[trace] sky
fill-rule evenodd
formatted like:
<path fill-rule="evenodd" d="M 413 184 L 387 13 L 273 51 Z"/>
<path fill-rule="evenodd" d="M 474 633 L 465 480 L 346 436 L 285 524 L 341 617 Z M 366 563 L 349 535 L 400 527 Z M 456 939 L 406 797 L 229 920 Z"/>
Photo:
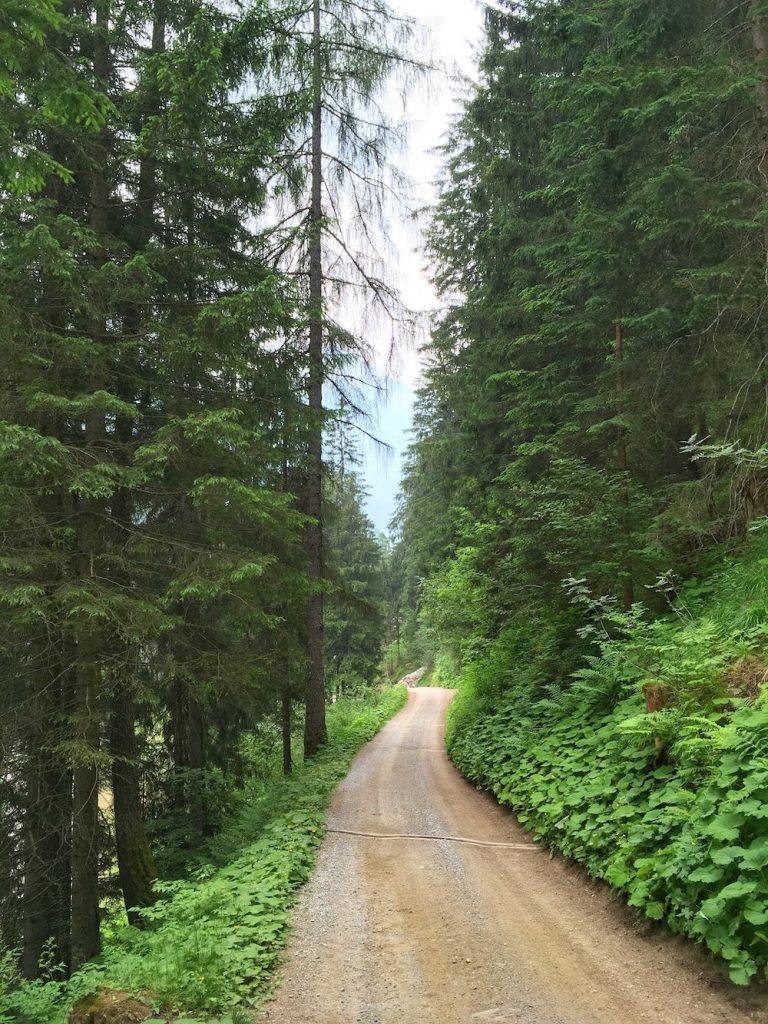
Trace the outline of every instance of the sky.
<path fill-rule="evenodd" d="M 436 197 L 435 182 L 440 166 L 440 156 L 435 150 L 442 143 L 465 90 L 455 76 L 474 77 L 477 51 L 481 36 L 482 10 L 478 0 L 390 0 L 394 8 L 415 18 L 427 27 L 432 61 L 446 70 L 434 73 L 423 86 L 417 86 L 408 97 L 406 114 L 409 142 L 398 162 L 413 180 L 416 207 L 431 206 Z M 408 442 L 415 392 L 419 382 L 420 364 L 417 342 L 399 355 L 397 369 L 389 372 L 387 400 L 379 406 L 371 431 L 390 448 L 389 452 L 370 441 L 363 441 L 363 473 L 369 492 L 367 510 L 377 530 L 385 531 L 394 512 L 403 455 Z M 402 296 L 409 309 L 422 311 L 439 309 L 439 302 L 429 281 L 420 249 L 424 243 L 416 227 L 394 222 L 390 226 L 390 234 Z M 382 340 L 379 346 L 383 368 L 388 341 Z"/>

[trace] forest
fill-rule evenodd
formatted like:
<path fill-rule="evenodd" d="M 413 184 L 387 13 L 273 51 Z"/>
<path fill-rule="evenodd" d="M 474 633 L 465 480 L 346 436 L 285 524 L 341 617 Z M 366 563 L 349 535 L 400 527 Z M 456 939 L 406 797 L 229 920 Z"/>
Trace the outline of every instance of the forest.
<path fill-rule="evenodd" d="M 427 243 L 445 310 L 431 339 L 402 486 L 398 543 L 398 614 L 404 639 L 420 661 L 433 660 L 442 684 L 461 687 L 448 723 L 448 746 L 460 770 L 516 811 L 538 836 L 624 892 L 632 906 L 707 945 L 739 985 L 764 976 L 768 959 L 768 750 L 766 520 L 768 454 L 766 361 L 768 229 L 768 4 L 713 0 L 573 0 L 569 2 L 500 3 L 487 13 L 479 83 L 446 143 L 440 195 Z"/>
<path fill-rule="evenodd" d="M 0 1024 L 130 1024 L 145 1020 L 248 1024 L 274 986 L 299 893 L 329 840 L 326 807 L 358 750 L 395 716 L 423 706 L 396 681 L 452 692 L 444 743 L 459 773 L 513 812 L 529 839 L 506 844 L 522 851 L 544 846 L 622 896 L 660 951 L 669 931 L 696 941 L 728 984 L 762 991 L 768 976 L 768 8 L 766 0 L 501 0 L 483 5 L 478 66 L 441 148 L 437 201 L 427 213 L 423 252 L 440 305 L 430 324 L 404 304 L 393 273 L 392 226 L 418 217 L 399 161 L 409 100 L 437 74 L 420 21 L 378 0 L 0 0 L 0 869 Z M 422 375 L 390 533 L 378 533 L 368 513 L 362 446 L 388 382 L 378 360 L 417 341 Z M 453 841 L 446 829 L 418 835 L 369 796 L 372 817 L 347 836 Z M 406 735 L 387 788 L 406 799 L 414 774 Z M 424 1024 L 455 1024 L 435 1011 Z"/>
<path fill-rule="evenodd" d="M 384 157 L 400 129 L 377 115 L 381 88 L 408 67 L 411 24 L 377 2 L 200 3 L 195 0 L 3 0 L 0 4 L 0 302 L 2 379 L 0 383 L 0 664 L 2 668 L 0 896 L 1 985 L 11 1003 L 0 1019 L 52 1021 L 97 984 L 119 946 L 124 967 L 131 962 L 169 1007 L 212 1011 L 249 998 L 277 947 L 283 903 L 306 872 L 319 829 L 311 824 L 336 772 L 381 714 L 377 683 L 384 639 L 385 546 L 365 512 L 356 427 L 379 384 L 367 341 L 343 320 L 350 307 L 377 308 L 399 326 L 407 319 L 377 262 L 374 227 L 384 191 L 398 189 Z M 194 930 L 161 969 L 157 960 L 178 915 L 201 912 L 168 895 L 209 865 L 226 866 L 268 824 L 276 832 L 271 873 L 253 855 L 253 926 L 239 935 L 250 978 L 240 994 L 209 962 Z M 277 784 L 323 750 L 310 782 Z M 214 924 L 202 943 L 213 956 L 221 937 Z M 144 987 L 130 972 L 122 988 Z M 193 899 L 215 899 L 203 886 Z"/>

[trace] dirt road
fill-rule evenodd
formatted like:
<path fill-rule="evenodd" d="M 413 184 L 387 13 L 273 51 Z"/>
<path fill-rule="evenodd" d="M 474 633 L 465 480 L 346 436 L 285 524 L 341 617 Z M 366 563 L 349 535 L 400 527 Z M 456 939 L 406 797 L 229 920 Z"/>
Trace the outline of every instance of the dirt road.
<path fill-rule="evenodd" d="M 513 817 L 461 779 L 443 751 L 442 734 L 450 690 L 423 689 L 410 692 L 408 705 L 359 756 L 333 801 L 328 828 L 355 832 L 459 837 L 511 846 L 480 846 L 443 840 L 376 838 L 330 832 L 321 851 L 316 872 L 302 898 L 280 988 L 265 1015 L 270 1024 L 464 1024 L 468 1022 L 524 1022 L 530 1024 L 733 1024 L 768 1020 L 756 998 L 725 985 L 704 954 L 687 942 L 637 928 L 630 913 L 605 888 L 592 885 L 579 870 L 535 847 Z"/>

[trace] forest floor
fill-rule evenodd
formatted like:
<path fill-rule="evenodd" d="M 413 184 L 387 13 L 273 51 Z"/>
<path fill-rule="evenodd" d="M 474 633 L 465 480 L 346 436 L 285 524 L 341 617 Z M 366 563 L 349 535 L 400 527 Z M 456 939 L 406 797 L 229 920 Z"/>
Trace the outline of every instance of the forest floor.
<path fill-rule="evenodd" d="M 640 925 L 608 888 L 591 882 L 581 870 L 535 846 L 511 814 L 464 781 L 443 750 L 444 718 L 453 692 L 439 689 L 412 690 L 406 708 L 361 752 L 334 799 L 316 870 L 300 901 L 283 971 L 283 981 L 263 1017 L 270 1024 L 453 1024 L 508 1021 L 529 1024 L 729 1024 L 768 1022 L 763 997 L 731 987 L 701 949 L 654 926 Z M 335 830 L 405 836 L 457 837 L 504 846 L 463 844 L 449 839 L 385 838 L 348 834 Z"/>

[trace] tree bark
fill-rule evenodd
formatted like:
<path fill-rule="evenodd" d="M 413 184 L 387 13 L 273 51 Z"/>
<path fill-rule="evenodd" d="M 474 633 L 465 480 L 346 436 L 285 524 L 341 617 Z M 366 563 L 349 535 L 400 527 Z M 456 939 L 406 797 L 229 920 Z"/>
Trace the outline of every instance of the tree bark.
<path fill-rule="evenodd" d="M 55 557 L 41 565 L 37 581 L 46 593 L 46 616 L 40 620 L 27 644 L 28 658 L 24 667 L 27 682 L 24 742 L 26 766 L 26 796 L 22 819 L 24 832 L 22 974 L 29 980 L 39 977 L 41 959 L 45 951 L 58 963 L 68 965 L 70 922 L 70 846 L 72 803 L 72 772 L 59 750 L 62 738 L 61 723 L 71 712 L 71 653 L 56 608 L 56 593 L 62 582 L 61 565 Z M 38 510 L 48 524 L 66 518 L 66 504 L 60 491 L 49 494 L 43 493 L 38 498 Z M 41 414 L 36 427 L 42 436 L 60 436 L 61 426 L 58 417 Z M 60 296 L 48 292 L 47 305 L 52 324 L 57 325 L 63 303 Z M 53 202 L 57 202 L 56 187 L 48 190 Z"/>
<path fill-rule="evenodd" d="M 752 34 L 757 74 L 756 99 L 758 126 L 758 141 L 757 168 L 763 190 L 763 199 L 768 198 L 768 16 L 760 12 L 764 5 L 764 0 L 751 0 L 752 24 Z M 765 256 L 768 261 L 768 225 L 765 230 L 766 251 Z"/>
<path fill-rule="evenodd" d="M 26 760 L 26 804 L 23 811 L 24 845 L 22 950 L 21 965 L 24 978 L 37 979 L 41 957 L 48 943 L 54 960 L 68 968 L 70 961 L 72 769 L 60 752 L 61 724 L 72 716 L 74 654 L 71 635 L 63 628 L 57 609 L 56 594 L 63 581 L 62 564 L 55 557 L 42 564 L 37 582 L 46 592 L 47 614 L 36 635 L 29 638 L 28 687 L 25 744 Z M 50 276 L 45 276 L 42 305 L 52 332 L 64 329 L 66 299 Z M 43 489 L 36 504 L 46 524 L 60 522 L 70 515 L 69 501 L 59 489 L 49 494 Z M 41 411 L 35 424 L 40 435 L 66 440 L 62 416 Z M 55 174 L 45 184 L 44 193 L 53 208 L 62 209 L 65 185 Z M 66 162 L 62 139 L 53 134 L 47 144 L 48 151 L 57 161 Z M 54 46 L 67 45 L 55 33 L 49 43 Z"/>
<path fill-rule="evenodd" d="M 38 978 L 40 960 L 47 944 L 52 943 L 51 953 L 56 962 L 68 962 L 69 902 L 69 861 L 67 855 L 71 809 L 71 773 L 54 751 L 58 717 L 63 711 L 64 674 L 61 670 L 60 646 L 47 632 L 33 645 L 37 650 L 31 669 L 31 691 L 27 712 L 28 730 L 26 742 L 29 753 L 24 820 L 25 831 L 22 972 L 26 979 Z"/>
<path fill-rule="evenodd" d="M 83 628 L 78 639 L 78 657 L 75 695 L 78 749 L 73 775 L 72 870 L 72 917 L 71 958 L 73 971 L 98 954 L 100 945 L 98 863 L 98 823 L 99 769 L 98 765 L 100 677 L 100 643 L 93 630 Z"/>
<path fill-rule="evenodd" d="M 292 737 L 291 730 L 292 726 L 291 705 L 291 696 L 289 686 L 287 682 L 284 685 L 281 697 L 282 750 L 283 775 L 288 776 L 292 774 Z"/>
<path fill-rule="evenodd" d="M 129 923 L 138 926 L 143 925 L 143 917 L 134 909 L 151 905 L 154 900 L 153 883 L 156 877 L 154 860 L 146 833 L 141 798 L 135 727 L 135 703 L 132 684 L 126 666 L 118 669 L 118 678 L 114 686 L 110 730 L 110 742 L 117 863 Z M 134 242 L 136 251 L 143 251 L 151 240 L 154 230 L 154 207 L 156 199 L 156 161 L 152 152 L 145 152 L 140 159 L 137 195 L 137 224 Z M 122 546 L 133 518 L 132 492 L 122 485 L 115 494 L 112 509 L 116 546 Z M 136 422 L 129 416 L 119 416 L 116 423 L 115 434 L 120 446 L 117 456 L 124 465 L 129 464 Z M 135 358 L 123 358 L 117 391 L 120 398 L 127 403 L 135 400 Z M 166 26 L 163 1 L 159 0 L 155 5 L 152 38 L 152 54 L 162 53 L 165 49 Z M 141 307 L 131 304 L 125 312 L 123 326 L 130 354 L 134 338 L 142 324 Z M 147 119 L 160 114 L 160 101 L 153 77 L 146 85 L 147 95 L 141 114 Z M 130 654 L 123 643 L 123 662 L 128 663 Z"/>
<path fill-rule="evenodd" d="M 172 756 L 177 775 L 173 797 L 176 808 L 186 814 L 195 832 L 199 835 L 206 835 L 209 830 L 208 805 L 202 775 L 206 765 L 205 727 L 202 706 L 194 694 L 188 681 L 180 675 L 174 680 L 171 696 L 171 712 Z"/>
<path fill-rule="evenodd" d="M 322 146 L 322 41 L 320 0 L 313 0 L 313 88 L 311 198 L 309 248 L 309 293 L 310 306 L 308 376 L 309 432 L 306 509 L 309 520 L 306 530 L 306 544 L 308 571 L 313 591 L 308 599 L 307 618 L 308 671 L 307 676 L 304 744 L 306 756 L 313 756 L 326 741 L 324 657 L 324 613 L 322 587 L 324 575 L 322 497 L 323 390 L 324 376 L 323 341 L 324 330 L 323 311 L 323 244 L 322 233 L 323 211 L 322 195 L 323 175 Z"/>
<path fill-rule="evenodd" d="M 126 910 L 130 924 L 141 926 L 144 921 L 135 909 L 150 906 L 156 897 L 153 890 L 156 873 L 152 854 L 145 830 L 139 783 L 138 755 L 135 731 L 135 705 L 129 686 L 118 684 L 113 705 L 110 734 L 112 762 L 112 777 L 117 861 Z"/>
<path fill-rule="evenodd" d="M 633 568 L 630 550 L 631 540 L 629 475 L 625 427 L 622 424 L 619 428 L 617 446 L 617 468 L 621 476 L 622 530 L 623 535 L 622 542 L 624 547 L 622 581 L 622 592 L 623 608 L 625 612 L 631 611 L 634 601 Z M 623 326 L 621 320 L 617 320 L 615 326 L 615 356 L 617 375 L 617 410 L 620 416 L 624 414 L 624 380 L 623 376 L 624 342 Z"/>
<path fill-rule="evenodd" d="M 76 969 L 100 952 L 99 894 L 98 874 L 99 756 L 103 639 L 99 627 L 84 615 L 78 625 L 75 695 L 75 718 L 78 747 L 73 779 L 72 878 L 72 968 Z M 93 262 L 96 269 L 106 261 L 109 191 L 106 175 L 108 139 L 104 128 L 96 140 L 92 157 L 90 225 L 100 248 Z M 82 587 L 95 586 L 95 562 L 103 552 L 103 500 L 87 495 L 81 499 L 79 513 L 79 578 Z M 106 91 L 109 78 L 109 0 L 101 0 L 96 5 L 93 64 L 95 77 Z M 85 426 L 85 447 L 89 460 L 94 463 L 102 459 L 105 440 L 105 421 L 103 412 L 92 408 L 87 412 Z M 96 343 L 103 347 L 106 335 L 106 319 L 101 313 L 94 313 L 92 335 Z M 93 392 L 104 385 L 101 358 L 97 357 L 90 385 Z"/>

